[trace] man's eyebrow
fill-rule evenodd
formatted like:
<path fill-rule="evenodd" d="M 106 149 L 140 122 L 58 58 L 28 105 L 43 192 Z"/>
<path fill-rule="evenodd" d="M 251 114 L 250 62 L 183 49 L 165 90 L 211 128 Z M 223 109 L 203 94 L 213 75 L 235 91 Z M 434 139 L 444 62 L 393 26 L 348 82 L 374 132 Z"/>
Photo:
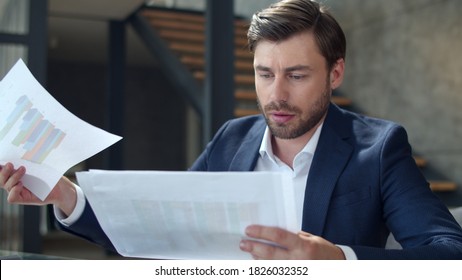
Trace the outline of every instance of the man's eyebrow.
<path fill-rule="evenodd" d="M 294 66 L 288 67 L 284 69 L 285 72 L 289 72 L 296 71 L 305 70 L 310 71 L 314 69 L 310 66 L 306 65 L 296 65 Z M 255 65 L 255 70 L 262 71 L 271 71 L 271 68 L 266 66 L 258 65 L 256 67 Z"/>
<path fill-rule="evenodd" d="M 304 70 L 309 71 L 313 70 L 314 69 L 310 66 L 306 65 L 296 65 L 294 66 L 293 66 L 285 68 L 285 71 L 288 72 Z"/>
<path fill-rule="evenodd" d="M 269 71 L 272 69 L 269 67 L 264 66 L 260 65 L 256 65 L 258 66 L 255 66 L 255 70 L 264 71 Z"/>

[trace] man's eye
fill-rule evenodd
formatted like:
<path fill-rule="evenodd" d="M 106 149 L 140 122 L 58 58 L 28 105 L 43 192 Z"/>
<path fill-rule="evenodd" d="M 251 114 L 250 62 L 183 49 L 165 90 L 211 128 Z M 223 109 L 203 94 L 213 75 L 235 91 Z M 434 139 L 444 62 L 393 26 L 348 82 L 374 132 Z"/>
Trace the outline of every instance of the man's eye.
<path fill-rule="evenodd" d="M 302 75 L 290 75 L 290 78 L 294 80 L 300 80 L 304 78 L 306 76 Z"/>
<path fill-rule="evenodd" d="M 272 75 L 270 74 L 265 73 L 267 74 L 261 74 L 259 75 L 261 78 L 268 79 L 272 77 Z"/>

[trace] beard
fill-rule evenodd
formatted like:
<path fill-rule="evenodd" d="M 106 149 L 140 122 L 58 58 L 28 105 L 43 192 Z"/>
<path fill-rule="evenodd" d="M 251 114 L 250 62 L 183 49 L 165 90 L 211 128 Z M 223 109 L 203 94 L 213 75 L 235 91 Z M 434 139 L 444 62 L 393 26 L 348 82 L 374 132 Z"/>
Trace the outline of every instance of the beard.
<path fill-rule="evenodd" d="M 262 108 L 260 102 L 258 102 L 258 106 L 260 109 L 273 136 L 282 139 L 294 139 L 303 135 L 318 125 L 326 114 L 330 103 L 331 90 L 329 81 L 322 95 L 311 105 L 311 108 L 304 114 L 302 109 L 294 105 L 288 104 L 286 101 L 272 102 Z M 284 123 L 276 123 L 267 117 L 266 111 L 282 111 L 295 115 L 294 122 Z"/>

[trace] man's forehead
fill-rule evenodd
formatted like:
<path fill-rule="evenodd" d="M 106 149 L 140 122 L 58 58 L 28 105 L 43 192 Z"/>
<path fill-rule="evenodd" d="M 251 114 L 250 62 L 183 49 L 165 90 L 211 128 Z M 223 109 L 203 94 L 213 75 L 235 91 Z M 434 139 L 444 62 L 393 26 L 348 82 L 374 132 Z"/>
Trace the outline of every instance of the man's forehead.
<path fill-rule="evenodd" d="M 256 48 L 254 54 L 254 68 L 257 69 L 263 70 L 264 67 L 269 68 L 275 68 L 287 70 L 310 70 L 317 68 L 316 65 L 325 63 L 325 59 L 316 46 L 307 42 L 304 37 L 296 38 L 291 41 L 272 42 L 266 40 L 259 43 Z"/>

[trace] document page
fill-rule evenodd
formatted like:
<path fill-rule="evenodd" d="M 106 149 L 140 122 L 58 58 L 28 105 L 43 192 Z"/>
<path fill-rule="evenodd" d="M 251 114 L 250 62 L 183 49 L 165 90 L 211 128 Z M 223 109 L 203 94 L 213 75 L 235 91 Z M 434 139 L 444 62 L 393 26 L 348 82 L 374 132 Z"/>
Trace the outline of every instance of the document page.
<path fill-rule="evenodd" d="M 295 232 L 300 230 L 296 218 L 292 180 L 287 174 L 263 172 L 202 172 L 116 171 L 91 170 L 86 172 L 77 172 L 77 179 L 95 213 L 100 224 L 120 254 L 127 257 L 166 259 L 251 259 L 250 254 L 240 251 L 239 244 L 247 225 L 254 224 L 277 226 Z"/>
<path fill-rule="evenodd" d="M 48 93 L 32 75 L 23 61 L 19 60 L 0 83 L 0 165 L 11 162 L 17 167 L 21 165 L 26 167 L 27 172 L 22 181 L 26 187 L 38 197 L 44 200 L 63 174 L 73 166 L 92 156 L 119 141 L 121 137 L 109 133 L 85 122 L 68 111 Z"/>

